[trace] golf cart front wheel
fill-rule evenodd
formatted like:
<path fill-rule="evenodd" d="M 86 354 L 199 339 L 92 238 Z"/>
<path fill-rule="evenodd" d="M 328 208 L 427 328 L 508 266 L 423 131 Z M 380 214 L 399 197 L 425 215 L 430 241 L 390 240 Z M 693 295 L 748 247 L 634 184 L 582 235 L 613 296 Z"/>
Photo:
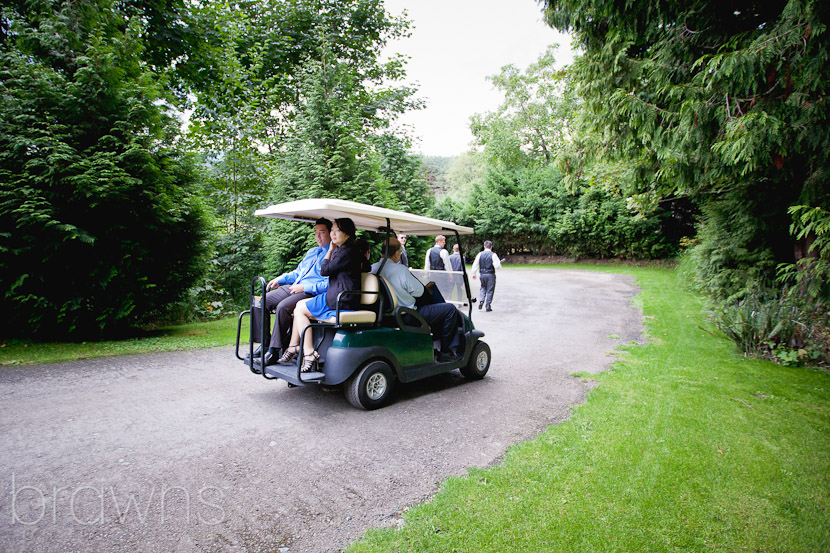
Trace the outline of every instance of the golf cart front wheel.
<path fill-rule="evenodd" d="M 489 369 L 491 358 L 491 354 L 489 346 L 484 342 L 477 342 L 473 350 L 467 365 L 461 368 L 460 371 L 465 378 L 472 380 L 477 380 L 483 378 Z"/>
<path fill-rule="evenodd" d="M 348 400 L 355 407 L 367 410 L 375 409 L 384 405 L 390 397 L 394 381 L 394 374 L 392 369 L 385 361 L 371 361 L 352 376 L 345 387 L 345 393 Z"/>

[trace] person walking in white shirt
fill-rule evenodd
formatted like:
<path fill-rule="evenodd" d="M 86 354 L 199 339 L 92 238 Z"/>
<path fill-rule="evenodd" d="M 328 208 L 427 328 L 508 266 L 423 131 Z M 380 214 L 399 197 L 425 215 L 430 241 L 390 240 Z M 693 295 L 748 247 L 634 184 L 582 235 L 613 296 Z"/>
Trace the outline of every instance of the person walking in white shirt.
<path fill-rule="evenodd" d="M 492 250 L 492 242 L 488 240 L 484 242 L 484 250 L 477 255 L 473 263 L 472 268 L 473 279 L 480 273 L 480 283 L 479 304 L 478 308 L 481 309 L 486 306 L 486 311 L 492 311 L 491 305 L 494 293 L 496 282 L 496 269 L 501 268 L 501 262 L 498 256 Z"/>
<path fill-rule="evenodd" d="M 451 264 L 449 254 L 445 248 L 446 240 L 446 236 L 440 235 L 435 238 L 435 245 L 426 252 L 424 269 L 428 271 L 432 270 L 451 271 Z"/>

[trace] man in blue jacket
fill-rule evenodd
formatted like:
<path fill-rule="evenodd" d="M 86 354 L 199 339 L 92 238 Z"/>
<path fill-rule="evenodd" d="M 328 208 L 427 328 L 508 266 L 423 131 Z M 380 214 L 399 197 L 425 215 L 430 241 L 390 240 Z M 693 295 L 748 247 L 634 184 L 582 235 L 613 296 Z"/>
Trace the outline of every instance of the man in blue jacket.
<path fill-rule="evenodd" d="M 275 322 L 270 338 L 266 335 L 269 347 L 265 355 L 265 366 L 275 364 L 279 358 L 281 349 L 289 344 L 293 312 L 299 301 L 326 292 L 328 285 L 328 277 L 320 276 L 320 263 L 327 253 L 331 239 L 330 234 L 332 223 L 327 219 L 322 218 L 315 221 L 314 234 L 318 246 L 310 248 L 296 269 L 271 280 L 266 287 L 265 305 L 268 313 L 275 308 Z M 261 308 L 253 307 L 251 322 L 253 331 L 252 336 L 257 337 L 261 335 Z M 259 352 L 255 352 L 255 364 L 259 359 Z"/>

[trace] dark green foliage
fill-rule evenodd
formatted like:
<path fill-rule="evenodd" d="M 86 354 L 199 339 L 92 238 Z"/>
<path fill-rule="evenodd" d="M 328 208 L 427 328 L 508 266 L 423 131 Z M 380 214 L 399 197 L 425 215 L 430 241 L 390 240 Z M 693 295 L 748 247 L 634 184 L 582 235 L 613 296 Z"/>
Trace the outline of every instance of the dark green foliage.
<path fill-rule="evenodd" d="M 554 49 L 550 48 L 524 72 L 510 65 L 489 79 L 504 93 L 505 100 L 496 112 L 473 116 L 470 127 L 483 151 L 479 154 L 469 154 L 455 163 L 451 180 L 456 188 L 449 193 L 463 206 L 464 222 L 475 228 L 480 240 L 491 239 L 501 253 L 523 252 L 581 257 L 662 258 L 677 255 L 679 239 L 692 233 L 690 207 L 675 201 L 659 202 L 649 210 L 633 210 L 623 192 L 628 173 L 610 164 L 592 161 L 576 178 L 567 179 L 555 166 L 558 159 L 567 159 L 574 122 L 583 111 L 582 102 L 574 94 L 571 73 L 555 68 Z"/>
<path fill-rule="evenodd" d="M 629 209 L 625 198 L 616 193 L 596 187 L 588 187 L 573 194 L 578 198 L 576 208 L 572 211 L 566 211 L 554 227 L 554 235 L 558 243 L 570 245 L 570 254 L 579 257 L 596 257 L 605 258 L 614 257 L 632 259 L 662 259 L 675 257 L 678 252 L 678 243 L 683 234 L 672 228 L 672 214 L 661 207 L 646 214 L 639 214 Z"/>
<path fill-rule="evenodd" d="M 688 197 L 698 205 L 702 214 L 698 243 L 692 254 L 698 281 L 722 314 L 744 309 L 758 289 L 774 299 L 759 304 L 770 306 L 786 294 L 769 292 L 778 263 L 793 264 L 799 245 L 790 232 L 789 207 L 799 204 L 826 209 L 830 203 L 829 155 L 830 135 L 827 100 L 830 84 L 830 36 L 827 32 L 830 4 L 815 0 L 720 2 L 713 0 L 656 3 L 643 0 L 621 3 L 610 0 L 551 0 L 545 3 L 548 20 L 556 28 L 572 32 L 584 53 L 574 64 L 574 77 L 587 109 L 579 121 L 574 148 L 559 160 L 571 179 L 576 178 L 591 164 L 615 162 L 628 168 L 623 190 L 646 209 L 665 198 Z"/>
<path fill-rule="evenodd" d="M 708 296 L 718 301 L 732 301 L 740 299 L 748 289 L 759 286 L 772 280 L 775 275 L 776 260 L 767 240 L 770 235 L 765 227 L 765 220 L 759 212 L 770 206 L 768 202 L 759 202 L 755 199 L 735 194 L 721 200 L 709 202 L 704 208 L 705 222 L 700 226 L 698 236 L 699 243 L 692 249 L 691 254 L 696 263 L 698 281 Z"/>
<path fill-rule="evenodd" d="M 284 150 L 278 154 L 280 173 L 271 192 L 272 201 L 277 202 L 314 197 L 332 197 L 382 206 L 388 193 L 388 181 L 380 187 L 379 167 L 372 149 L 370 140 L 366 140 L 360 100 L 362 96 L 359 86 L 347 65 L 328 59 L 329 52 L 323 51 L 323 61 L 308 60 L 299 79 L 300 104 Z M 277 222 L 269 224 L 265 240 L 269 274 L 276 274 L 293 268 L 310 246 L 316 245 L 312 239 L 309 225 Z"/>
<path fill-rule="evenodd" d="M 224 310 L 247 308 L 251 278 L 255 275 L 262 274 L 265 257 L 262 237 L 259 232 L 251 232 L 248 228 L 234 232 L 220 234 L 215 245 L 212 269 L 209 274 L 212 278 L 210 283 L 218 292 L 216 300 L 221 296 L 225 296 L 224 301 L 230 302 L 228 306 L 223 303 Z"/>
<path fill-rule="evenodd" d="M 805 245 L 802 257 L 794 264 L 783 264 L 778 266 L 778 279 L 796 296 L 806 302 L 826 311 L 830 306 L 830 211 L 819 208 L 810 208 L 806 206 L 793 206 L 789 211 L 793 215 L 792 234 Z"/>
<path fill-rule="evenodd" d="M 824 187 L 824 165 L 812 161 L 825 160 L 830 140 L 825 99 L 830 75 L 827 27 L 828 4 L 809 0 L 785 2 L 719 2 L 711 0 L 677 3 L 630 2 L 625 5 L 606 0 L 562 0 L 547 2 L 549 20 L 555 27 L 573 32 L 586 53 L 576 61 L 574 73 L 587 106 L 586 131 L 581 138 L 581 158 L 613 155 L 638 164 L 632 191 L 665 194 L 717 194 L 739 183 L 751 183 L 758 193 L 768 190 L 770 184 L 787 183 L 797 197 L 804 188 Z"/>
<path fill-rule="evenodd" d="M 225 312 L 246 307 L 249 301 L 248 294 L 251 276 L 262 273 L 264 258 L 262 247 L 262 230 L 265 226 L 265 221 L 254 216 L 254 211 L 266 203 L 267 192 L 261 172 L 261 156 L 254 148 L 244 151 L 240 148 L 224 153 L 220 158 L 204 164 L 206 169 L 202 178 L 202 194 L 212 209 L 214 216 L 212 247 L 209 270 L 205 281 L 200 287 L 198 306 L 207 304 L 217 308 L 221 302 L 221 311 Z M 213 316 L 215 309 L 207 313 Z"/>
<path fill-rule="evenodd" d="M 53 338 L 69 335 L 93 335 L 133 327 L 165 313 L 167 306 L 182 296 L 203 270 L 204 214 L 199 201 L 191 193 L 194 171 L 191 163 L 171 147 L 175 124 L 156 103 L 161 91 L 140 60 L 143 52 L 137 19 L 127 21 L 112 3 L 41 2 L 2 8 L 6 30 L 0 62 L 0 255 L 0 282 L 4 335 L 36 334 Z"/>
<path fill-rule="evenodd" d="M 816 309 L 816 305 L 806 304 L 793 294 L 783 293 L 778 289 L 761 287 L 747 291 L 739 300 L 721 303 L 714 315 L 714 322 L 743 351 L 759 357 L 766 357 L 786 365 L 799 365 L 810 362 L 826 361 L 830 355 L 830 338 L 827 334 L 828 330 L 826 309 Z"/>
<path fill-rule="evenodd" d="M 799 201 L 820 205 L 828 199 L 827 154 L 830 149 L 830 120 L 827 116 L 826 96 L 830 80 L 830 52 L 826 27 L 830 10 L 826 2 L 796 0 L 789 2 L 718 2 L 710 0 L 679 3 L 630 2 L 625 5 L 604 0 L 564 0 L 547 2 L 547 14 L 552 26 L 574 32 L 585 53 L 575 64 L 574 73 L 588 109 L 578 141 L 577 156 L 568 160 L 571 170 L 577 170 L 587 159 L 620 159 L 633 167 L 629 193 L 641 193 L 644 201 L 679 195 L 689 195 L 702 206 L 724 201 L 738 207 L 745 199 L 767 207 L 753 210 L 745 223 L 759 228 L 738 231 L 767 236 L 748 247 L 767 249 L 776 261 L 792 261 L 792 247 L 787 248 L 787 207 Z M 732 226 L 725 234 L 738 230 Z"/>
<path fill-rule="evenodd" d="M 669 213 L 659 208 L 647 216 L 639 215 L 627 209 L 625 198 L 598 187 L 581 187 L 574 191 L 567 189 L 558 170 L 551 166 L 543 170 L 528 169 L 515 171 L 490 169 L 483 185 L 475 186 L 464 215 L 463 222 L 475 227 L 477 236 L 494 241 L 498 250 L 504 254 L 522 252 L 565 255 L 580 257 L 666 258 L 676 255 L 679 237 L 677 230 L 672 228 Z"/>
<path fill-rule="evenodd" d="M 363 136 L 365 132 L 359 84 L 346 64 L 329 59 L 330 52 L 323 50 L 321 60 L 308 60 L 299 78 L 298 86 L 300 99 L 294 126 L 279 158 L 281 171 L 277 184 L 277 198 L 332 197 L 375 203 L 378 199 L 378 190 L 371 184 L 377 179 L 376 168 L 367 155 L 369 146 Z"/>
<path fill-rule="evenodd" d="M 421 166 L 421 173 L 432 193 L 439 197 L 444 197 L 452 189 L 447 177 L 454 158 L 434 156 L 420 156 Z"/>
<path fill-rule="evenodd" d="M 797 239 L 810 238 L 805 257 L 794 263 L 775 263 L 793 252 L 783 252 L 777 258 L 774 243 L 770 244 L 770 238 L 787 236 L 782 231 L 772 232 L 767 225 L 778 219 L 767 214 L 774 206 L 748 197 L 736 202 L 734 193 L 727 199 L 706 205 L 706 219 L 698 234 L 699 243 L 688 253 L 694 266 L 696 286 L 707 294 L 713 303 L 714 318 L 719 328 L 745 352 L 766 357 L 789 365 L 830 360 L 830 333 L 828 309 L 830 302 L 830 273 L 828 269 L 826 245 L 830 218 L 823 209 L 800 206 L 789 209 L 795 216 L 792 235 Z M 788 240 L 778 246 L 793 248 Z"/>
<path fill-rule="evenodd" d="M 275 276 L 287 271 L 293 270 L 299 263 L 308 249 L 317 245 L 313 237 L 313 231 L 309 224 L 292 222 L 280 220 L 269 220 L 267 224 L 267 231 L 263 237 L 265 258 L 264 274 Z"/>
<path fill-rule="evenodd" d="M 419 214 L 425 214 L 433 204 L 433 195 L 424 172 L 421 158 L 413 155 L 408 151 L 408 143 L 399 137 L 391 134 L 384 134 L 373 140 L 374 150 L 379 160 L 379 173 L 382 180 L 381 187 L 388 187 L 389 193 L 383 207 L 401 210 Z"/>

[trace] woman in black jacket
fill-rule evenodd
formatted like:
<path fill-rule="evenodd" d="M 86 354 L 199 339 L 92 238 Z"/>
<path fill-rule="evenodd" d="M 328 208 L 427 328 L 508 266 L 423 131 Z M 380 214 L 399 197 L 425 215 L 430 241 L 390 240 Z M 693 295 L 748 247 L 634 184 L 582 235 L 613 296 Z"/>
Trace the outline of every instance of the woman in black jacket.
<path fill-rule="evenodd" d="M 299 353 L 300 333 L 309 324 L 310 319 L 325 320 L 335 316 L 337 296 L 345 290 L 361 290 L 361 273 L 370 271 L 371 267 L 362 252 L 355 245 L 356 228 L 353 221 L 347 217 L 334 220 L 331 231 L 331 241 L 328 252 L 321 262 L 321 275 L 330 278 L 327 291 L 307 300 L 300 301 L 295 308 L 290 344 L 280 359 L 279 363 L 291 363 Z M 319 354 L 313 349 L 312 332 L 306 332 L 303 348 L 304 359 L 301 371 L 306 372 L 313 370 L 318 366 Z M 354 311 L 360 300 L 359 294 L 350 294 L 341 299 L 341 311 Z"/>

